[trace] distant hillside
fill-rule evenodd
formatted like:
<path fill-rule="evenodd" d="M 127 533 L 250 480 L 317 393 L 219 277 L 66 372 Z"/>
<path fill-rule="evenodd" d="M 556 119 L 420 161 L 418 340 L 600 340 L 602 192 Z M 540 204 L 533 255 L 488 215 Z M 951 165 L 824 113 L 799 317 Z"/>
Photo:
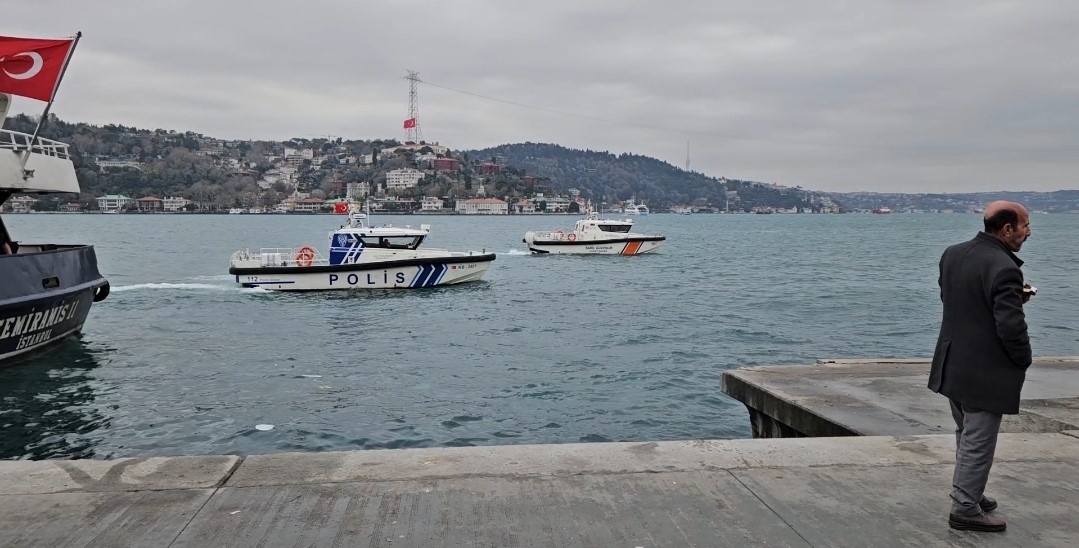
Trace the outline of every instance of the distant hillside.
<path fill-rule="evenodd" d="M 1019 191 L 1013 192 L 978 192 L 972 193 L 936 194 L 872 193 L 868 192 L 840 193 L 828 194 L 835 200 L 844 204 L 846 209 L 868 209 L 887 207 L 897 211 L 931 211 L 950 210 L 959 212 L 974 211 L 981 211 L 985 205 L 994 200 L 1009 200 L 1024 204 L 1029 210 L 1056 213 L 1079 213 L 1079 190 L 1062 190 L 1050 192 Z"/>
<path fill-rule="evenodd" d="M 515 167 L 535 176 L 548 180 L 553 188 L 562 192 L 575 187 L 594 202 L 612 204 L 634 199 L 645 202 L 654 210 L 664 210 L 672 206 L 689 205 L 726 209 L 730 197 L 730 207 L 747 210 L 757 206 L 784 208 L 808 208 L 815 194 L 798 188 L 773 187 L 762 183 L 714 177 L 695 172 L 688 172 L 658 159 L 632 154 L 615 155 L 608 152 L 569 149 L 558 145 L 526 142 L 521 144 L 508 144 L 486 149 L 465 151 L 466 156 L 474 160 L 490 160 Z"/>
<path fill-rule="evenodd" d="M 148 196 L 183 196 L 200 211 L 218 211 L 236 207 L 275 207 L 288 197 L 339 198 L 350 183 L 365 184 L 374 196 L 417 206 L 423 197 L 434 196 L 445 200 L 445 207 L 452 209 L 454 202 L 481 194 L 514 203 L 538 197 L 568 196 L 573 189 L 599 207 L 614 207 L 631 200 L 647 204 L 653 212 L 691 208 L 696 211 L 749 211 L 759 208 L 822 212 L 851 211 L 887 207 L 897 211 L 976 211 L 994 199 L 1012 199 L 1040 212 L 1079 212 L 1079 190 L 1048 192 L 989 192 L 958 194 L 829 193 L 712 176 L 684 170 L 666 162 L 636 154 L 571 149 L 554 144 L 525 142 L 478 150 L 452 150 L 434 143 L 402 146 L 394 139 L 351 140 L 294 138 L 287 141 L 224 141 L 192 132 L 64 122 L 53 115 L 42 136 L 68 142 L 83 193 L 79 197 L 55 195 L 43 197 L 35 208 L 53 210 L 63 202 L 75 200 L 94 207 L 96 196 L 122 193 L 133 198 Z M 423 176 L 410 188 L 388 188 L 387 173 L 404 168 L 418 169 Z M 5 120 L 4 128 L 31 134 L 37 121 L 23 114 Z M 460 161 L 449 169 L 433 165 L 445 157 Z"/>

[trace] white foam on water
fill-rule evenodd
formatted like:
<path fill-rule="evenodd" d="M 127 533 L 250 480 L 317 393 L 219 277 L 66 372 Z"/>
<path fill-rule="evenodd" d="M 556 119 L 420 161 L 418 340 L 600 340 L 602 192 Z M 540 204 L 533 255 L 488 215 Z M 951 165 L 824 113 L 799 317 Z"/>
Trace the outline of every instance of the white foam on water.
<path fill-rule="evenodd" d="M 527 250 L 523 251 L 513 248 L 508 251 L 499 255 L 512 256 L 527 256 L 531 255 L 531 252 Z"/>
<path fill-rule="evenodd" d="M 140 290 L 159 290 L 204 291 L 235 291 L 245 289 L 238 286 L 230 286 L 199 283 L 144 283 L 142 284 L 136 284 L 112 287 L 110 292 L 118 292 Z"/>
<path fill-rule="evenodd" d="M 273 429 L 275 425 L 269 424 L 257 424 L 256 426 L 255 424 L 255 429 L 261 431 L 268 431 Z"/>
<path fill-rule="evenodd" d="M 205 280 L 210 281 L 215 280 L 226 281 L 233 280 L 235 276 L 230 274 L 220 274 L 216 275 L 212 275 L 194 276 L 189 279 L 196 280 Z"/>

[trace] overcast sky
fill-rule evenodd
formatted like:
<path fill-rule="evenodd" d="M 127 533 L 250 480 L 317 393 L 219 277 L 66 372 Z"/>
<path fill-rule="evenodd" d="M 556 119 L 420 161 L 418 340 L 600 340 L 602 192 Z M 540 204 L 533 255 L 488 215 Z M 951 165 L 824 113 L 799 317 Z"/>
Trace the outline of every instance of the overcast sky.
<path fill-rule="evenodd" d="M 218 138 L 284 140 L 292 137 L 405 138 L 402 123 L 408 112 L 407 70 L 419 72 L 419 124 L 424 138 L 460 150 L 527 141 L 655 157 L 705 174 L 835 191 L 941 192 L 1079 189 L 1079 2 L 1028 0 L 785 1 L 493 0 L 359 2 L 354 0 L 252 1 L 3 0 L 0 36 L 53 38 L 84 32 L 52 110 L 65 121 L 194 131 Z M 12 112 L 40 113 L 45 103 L 17 98 Z"/>

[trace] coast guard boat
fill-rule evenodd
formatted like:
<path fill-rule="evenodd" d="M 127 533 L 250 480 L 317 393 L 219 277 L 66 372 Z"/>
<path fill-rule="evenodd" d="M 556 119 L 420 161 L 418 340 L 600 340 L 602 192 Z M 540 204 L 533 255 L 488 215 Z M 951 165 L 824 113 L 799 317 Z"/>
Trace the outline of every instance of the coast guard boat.
<path fill-rule="evenodd" d="M 367 225 L 367 215 L 352 204 L 349 208 L 349 223 L 329 234 L 329 259 L 313 247 L 261 249 L 257 254 L 247 250 L 236 251 L 231 257 L 229 271 L 242 286 L 284 291 L 299 291 L 353 289 L 415 288 L 457 284 L 481 280 L 491 262 L 495 260 L 495 254 L 483 252 L 452 252 L 442 249 L 419 249 L 430 230 L 430 225 L 420 225 L 420 229 L 391 226 L 373 227 Z"/>
<path fill-rule="evenodd" d="M 666 237 L 658 235 L 648 235 L 630 232 L 633 224 L 631 219 L 619 220 L 599 219 L 595 211 L 591 211 L 585 219 L 578 220 L 572 231 L 526 232 L 523 241 L 534 254 L 593 254 L 616 255 L 635 255 L 657 251 Z"/>
<path fill-rule="evenodd" d="M 105 299 L 109 292 L 109 285 L 99 272 L 94 247 L 87 245 L 47 243 L 23 243 L 15 241 L 0 217 L 0 366 L 20 361 L 80 331 L 88 315 L 92 303 Z M 0 206 L 17 193 L 79 193 L 80 189 L 67 144 L 22 133 L 0 129 Z M 0 92 L 0 122 L 5 121 L 11 102 L 11 96 Z"/>

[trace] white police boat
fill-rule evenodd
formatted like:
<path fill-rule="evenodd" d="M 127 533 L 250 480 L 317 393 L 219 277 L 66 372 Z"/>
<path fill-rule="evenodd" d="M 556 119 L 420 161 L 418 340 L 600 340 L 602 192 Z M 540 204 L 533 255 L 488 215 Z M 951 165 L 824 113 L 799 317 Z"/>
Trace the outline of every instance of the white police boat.
<path fill-rule="evenodd" d="M 367 216 L 352 205 L 349 212 L 349 223 L 329 234 L 329 255 L 328 260 L 318 249 L 307 245 L 297 248 L 263 248 L 257 254 L 247 250 L 236 251 L 231 257 L 229 271 L 242 286 L 284 291 L 305 291 L 351 289 L 418 288 L 457 284 L 481 280 L 491 262 L 495 260 L 495 254 L 481 251 L 453 252 L 442 249 L 420 249 L 421 244 L 430 232 L 430 225 L 422 225 L 418 228 L 385 226 L 373 227 L 367 225 Z"/>
<path fill-rule="evenodd" d="M 657 251 L 666 237 L 659 235 L 649 235 L 630 232 L 634 221 L 630 219 L 620 220 L 600 219 L 593 210 L 583 219 L 577 221 L 573 229 L 567 233 L 561 230 L 544 232 L 530 231 L 526 232 L 523 241 L 534 254 L 591 254 L 614 255 L 637 255 Z"/>

